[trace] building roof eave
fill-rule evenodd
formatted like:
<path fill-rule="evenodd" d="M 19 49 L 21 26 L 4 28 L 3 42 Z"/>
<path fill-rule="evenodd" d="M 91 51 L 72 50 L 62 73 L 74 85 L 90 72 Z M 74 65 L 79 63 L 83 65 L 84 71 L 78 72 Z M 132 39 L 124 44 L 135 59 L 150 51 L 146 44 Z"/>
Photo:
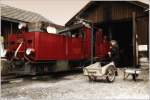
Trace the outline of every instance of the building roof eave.
<path fill-rule="evenodd" d="M 78 16 L 88 9 L 91 5 L 95 3 L 95 1 L 91 1 L 86 4 L 88 5 L 86 5 L 77 13 L 67 22 L 66 22 L 65 26 L 67 26 L 73 21 L 74 21 L 76 16 Z M 126 1 L 132 4 L 136 5 L 145 9 L 145 10 L 149 8 L 149 4 L 141 1 Z"/>

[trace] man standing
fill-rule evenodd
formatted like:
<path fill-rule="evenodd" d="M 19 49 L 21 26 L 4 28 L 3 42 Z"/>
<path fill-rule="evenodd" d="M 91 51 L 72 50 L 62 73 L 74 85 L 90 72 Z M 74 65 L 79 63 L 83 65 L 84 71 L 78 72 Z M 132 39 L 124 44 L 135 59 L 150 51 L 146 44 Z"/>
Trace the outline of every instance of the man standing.
<path fill-rule="evenodd" d="M 116 41 L 115 40 L 111 40 L 111 46 L 110 47 L 111 49 L 109 53 L 111 60 L 114 61 L 116 67 L 119 67 L 119 63 L 120 59 L 119 54 L 119 47 Z"/>
<path fill-rule="evenodd" d="M 110 45 L 111 51 L 110 49 L 109 55 L 111 59 L 111 61 L 113 61 L 116 67 L 119 67 L 120 60 L 119 51 L 119 47 L 116 41 L 115 40 L 111 40 L 111 47 Z M 117 71 L 116 70 L 116 75 L 118 75 Z"/>

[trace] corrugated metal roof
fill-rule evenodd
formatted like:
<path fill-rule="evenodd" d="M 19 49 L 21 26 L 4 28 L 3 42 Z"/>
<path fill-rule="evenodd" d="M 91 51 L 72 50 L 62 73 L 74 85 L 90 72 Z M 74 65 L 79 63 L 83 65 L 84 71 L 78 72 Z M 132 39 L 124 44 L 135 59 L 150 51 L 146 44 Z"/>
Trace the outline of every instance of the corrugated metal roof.
<path fill-rule="evenodd" d="M 42 22 L 40 21 L 46 22 L 53 23 L 53 22 L 47 19 L 40 15 L 40 14 L 24 10 L 13 7 L 3 4 L 1 4 L 1 17 L 8 18 L 21 21 L 26 22 Z"/>

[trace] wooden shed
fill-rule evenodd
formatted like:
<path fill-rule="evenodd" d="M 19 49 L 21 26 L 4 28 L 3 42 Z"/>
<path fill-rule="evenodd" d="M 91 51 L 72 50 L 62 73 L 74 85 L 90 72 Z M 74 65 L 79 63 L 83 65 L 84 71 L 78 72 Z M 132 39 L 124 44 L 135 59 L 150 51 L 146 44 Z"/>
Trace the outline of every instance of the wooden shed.
<path fill-rule="evenodd" d="M 149 23 L 149 5 L 141 2 L 135 1 L 90 1 L 89 3 L 74 16 L 66 23 L 66 27 L 69 26 L 73 25 L 76 21 L 76 17 L 79 17 L 87 20 L 91 20 L 95 26 L 100 28 L 102 29 L 104 34 L 109 38 L 107 39 L 113 40 L 111 39 L 117 40 L 118 44 L 119 44 L 120 50 L 121 62 L 123 66 L 132 66 L 132 65 L 136 66 L 138 64 L 137 53 L 138 55 L 137 45 L 146 45 L 148 49 L 149 42 L 149 27 L 148 29 Z M 147 57 L 148 55 L 148 50 L 147 51 Z"/>

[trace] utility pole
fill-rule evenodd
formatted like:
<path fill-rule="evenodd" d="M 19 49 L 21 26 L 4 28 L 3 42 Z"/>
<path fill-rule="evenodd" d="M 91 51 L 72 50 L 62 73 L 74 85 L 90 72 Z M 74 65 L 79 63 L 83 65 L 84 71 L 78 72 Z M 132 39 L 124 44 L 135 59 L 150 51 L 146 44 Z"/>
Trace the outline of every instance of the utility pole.
<path fill-rule="evenodd" d="M 92 22 L 91 24 L 91 64 L 93 64 L 94 60 L 93 62 L 94 58 L 93 50 L 94 44 L 92 43 L 94 43 L 93 39 L 95 38 L 93 36 L 94 32 L 94 26 Z"/>

